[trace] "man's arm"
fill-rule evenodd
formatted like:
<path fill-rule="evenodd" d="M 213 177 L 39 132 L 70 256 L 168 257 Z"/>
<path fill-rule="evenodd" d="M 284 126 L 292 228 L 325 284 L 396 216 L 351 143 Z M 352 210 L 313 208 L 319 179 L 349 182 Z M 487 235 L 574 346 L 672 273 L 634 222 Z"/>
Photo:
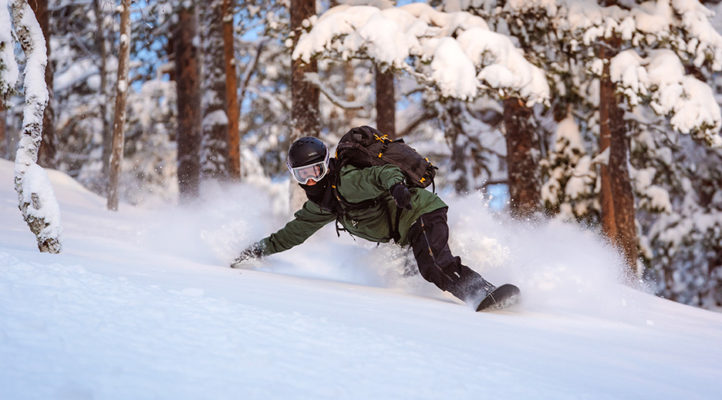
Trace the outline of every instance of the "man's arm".
<path fill-rule="evenodd" d="M 302 243 L 321 228 L 330 222 L 336 219 L 335 215 L 325 211 L 311 201 L 306 201 L 302 208 L 294 214 L 295 218 L 286 224 L 283 228 L 260 241 L 259 244 L 262 255 L 265 256 L 287 250 Z"/>

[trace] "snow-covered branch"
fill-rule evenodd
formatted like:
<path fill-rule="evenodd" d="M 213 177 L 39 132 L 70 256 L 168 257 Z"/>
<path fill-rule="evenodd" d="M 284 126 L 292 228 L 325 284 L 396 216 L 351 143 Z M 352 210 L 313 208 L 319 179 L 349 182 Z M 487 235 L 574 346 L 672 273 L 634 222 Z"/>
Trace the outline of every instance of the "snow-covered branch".
<path fill-rule="evenodd" d="M 26 0 L 14 0 L 11 6 L 14 26 L 17 37 L 26 56 L 24 75 L 25 106 L 23 116 L 23 127 L 15 162 L 15 188 L 18 194 L 19 206 L 25 220 L 36 237 L 40 252 L 59 253 L 62 247 L 59 238 L 61 230 L 58 204 L 45 171 L 36 163 L 42 134 L 43 114 L 48 101 L 48 92 L 44 78 L 47 59 L 45 40 L 39 24 Z"/>
<path fill-rule="evenodd" d="M 615 81 L 628 99 L 631 105 L 637 105 L 645 98 L 649 98 L 650 107 L 659 115 L 667 116 L 675 130 L 685 134 L 690 134 L 714 147 L 722 147 L 722 138 L 719 134 L 722 123 L 722 116 L 711 87 L 706 83 L 686 74 L 684 67 L 676 54 L 670 50 L 657 50 L 650 53 L 649 57 L 642 58 L 633 50 L 627 50 L 614 57 L 610 65 L 611 79 Z"/>
<path fill-rule="evenodd" d="M 346 60 L 353 58 L 369 58 L 377 64 L 408 72 L 422 83 L 432 85 L 438 89 L 442 96 L 468 100 L 478 97 L 485 88 L 507 95 L 516 95 L 525 99 L 529 105 L 548 100 L 549 90 L 543 71 L 527 61 L 520 49 L 516 48 L 508 37 L 491 31 L 484 20 L 467 12 L 446 13 L 435 10 L 426 4 L 414 3 L 405 6 L 380 9 L 375 7 L 342 5 L 332 8 L 318 18 L 311 20 L 312 28 L 303 33 L 293 53 L 293 57 L 309 62 L 312 57 L 331 57 Z"/>
<path fill-rule="evenodd" d="M 616 36 L 636 46 L 643 43 L 650 47 L 670 47 L 681 56 L 688 58 L 698 67 L 707 62 L 713 70 L 722 70 L 722 35 L 715 29 L 710 20 L 713 13 L 697 0 L 662 0 L 646 2 L 627 10 L 615 6 L 603 7 L 592 1 L 564 0 L 539 0 L 522 2 L 515 1 L 510 3 L 527 3 L 523 5 L 517 4 L 515 8 L 527 10 L 534 7 L 549 10 L 549 3 L 557 3 L 558 11 L 555 7 L 553 12 L 568 13 L 562 18 L 557 18 L 561 23 L 560 29 L 569 32 L 573 32 L 582 38 L 581 42 L 587 47 L 605 38 Z"/>

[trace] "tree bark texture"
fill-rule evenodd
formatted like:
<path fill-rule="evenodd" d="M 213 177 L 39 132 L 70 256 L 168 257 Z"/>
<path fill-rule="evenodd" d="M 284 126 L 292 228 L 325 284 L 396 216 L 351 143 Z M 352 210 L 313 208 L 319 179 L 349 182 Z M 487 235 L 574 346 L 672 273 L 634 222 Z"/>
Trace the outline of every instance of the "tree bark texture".
<path fill-rule="evenodd" d="M 121 0 L 120 40 L 115 103 L 113 126 L 112 149 L 109 164 L 109 176 L 107 206 L 109 210 L 118 211 L 118 188 L 123 156 L 124 140 L 124 134 L 126 114 L 127 92 L 129 84 L 128 78 L 131 34 L 130 25 L 130 0 Z"/>
<path fill-rule="evenodd" d="M 319 89 L 314 85 L 306 81 L 304 77 L 306 73 L 317 73 L 317 62 L 314 60 L 307 64 L 300 59 L 292 60 L 292 77 L 291 81 L 292 91 L 291 140 L 306 136 L 319 136 L 320 129 L 319 112 Z M 291 28 L 294 33 L 293 45 L 294 49 L 302 32 L 302 21 L 316 14 L 315 5 L 315 0 L 291 0 Z"/>
<path fill-rule="evenodd" d="M 539 154 L 539 144 L 533 128 L 530 122 L 531 112 L 519 98 L 512 97 L 504 101 L 504 122 L 506 134 L 507 156 L 508 182 L 510 197 L 510 210 L 512 215 L 518 218 L 528 218 L 538 211 L 540 200 L 540 184 L 538 158 Z"/>
<path fill-rule="evenodd" d="M 384 134 L 388 135 L 392 138 L 396 137 L 395 116 L 395 109 L 396 105 L 395 100 L 394 73 L 389 69 L 382 72 L 377 65 L 375 67 L 376 99 L 377 125 L 377 129 Z"/>
<path fill-rule="evenodd" d="M 31 231 L 36 237 L 38 247 L 41 252 L 58 253 L 63 249 L 60 240 L 59 208 L 47 177 L 37 163 L 39 150 L 42 139 L 42 130 L 44 111 L 48 101 L 48 92 L 46 87 L 37 83 L 44 82 L 47 60 L 46 48 L 43 33 L 26 0 L 16 0 L 11 3 L 12 15 L 16 36 L 25 54 L 24 87 L 25 97 L 22 130 L 15 159 L 15 189 L 18 194 L 19 208 Z"/>
<path fill-rule="evenodd" d="M 599 47 L 599 57 L 605 62 L 600 84 L 600 152 L 609 151 L 609 157 L 607 165 L 601 165 L 601 181 L 602 225 L 605 234 L 621 251 L 628 266 L 635 276 L 636 272 L 638 254 L 634 198 L 628 167 L 628 143 L 624 119 L 624 112 L 619 105 L 620 99 L 616 92 L 615 84 L 611 80 L 609 73 L 609 60 L 617 53 L 618 41 L 612 40 Z"/>
<path fill-rule="evenodd" d="M 194 7 L 182 8 L 179 12 L 179 19 L 174 37 L 175 67 L 178 112 L 177 141 L 178 180 L 181 200 L 197 197 L 199 191 L 200 161 L 199 152 L 201 136 L 200 109 L 201 105 L 200 84 L 200 76 L 197 47 L 194 43 L 194 39 L 197 35 L 197 18 Z"/>
<path fill-rule="evenodd" d="M 203 28 L 201 34 L 203 40 L 202 95 L 202 116 L 201 175 L 208 178 L 225 180 L 228 176 L 229 154 L 228 135 L 229 120 L 227 114 L 225 63 L 225 50 L 223 32 L 223 9 L 221 0 L 200 2 Z"/>
<path fill-rule="evenodd" d="M 48 91 L 48 103 L 44 111 L 42 140 L 38 156 L 38 161 L 39 165 L 49 168 L 55 168 L 55 163 L 56 149 L 55 144 L 56 142 L 54 124 L 55 116 L 53 100 L 54 100 L 53 80 L 54 74 L 54 69 L 50 60 L 50 44 L 51 30 L 49 22 L 48 0 L 30 0 L 29 4 L 35 14 L 44 36 L 46 47 L 46 52 L 48 60 L 45 71 L 45 80 Z"/>
<path fill-rule="evenodd" d="M 226 92 L 228 124 L 228 168 L 229 178 L 233 180 L 240 180 L 241 174 L 240 134 L 239 129 L 240 107 L 238 97 L 238 74 L 235 61 L 234 52 L 233 15 L 235 4 L 235 0 L 222 0 L 224 61 L 226 82 L 225 88 Z"/>
<path fill-rule="evenodd" d="M 316 59 L 307 64 L 300 59 L 292 59 L 291 93 L 292 99 L 291 122 L 291 130 L 290 143 L 303 136 L 311 136 L 318 137 L 320 133 L 319 100 L 320 91 L 315 85 L 305 80 L 305 74 L 318 72 Z M 291 0 L 290 10 L 291 18 L 291 29 L 293 33 L 293 47 L 294 49 L 303 30 L 302 24 L 304 20 L 316 14 L 315 0 Z M 301 188 L 291 180 L 290 199 L 290 206 L 291 210 L 299 209 L 307 197 Z"/>
<path fill-rule="evenodd" d="M 357 86 L 355 75 L 355 70 L 354 65 L 351 60 L 349 60 L 343 64 L 344 78 L 344 98 L 348 99 L 349 102 L 356 102 L 354 91 Z M 355 109 L 344 108 L 343 111 L 345 120 L 347 125 L 347 129 L 350 129 L 355 126 L 355 120 L 359 112 Z"/>
<path fill-rule="evenodd" d="M 458 100 L 447 100 L 447 103 L 443 106 L 443 110 L 439 117 L 442 123 L 446 138 L 451 141 L 451 174 L 454 181 L 454 188 L 457 193 L 464 193 L 469 191 L 470 184 L 466 167 L 467 161 L 467 155 L 466 150 L 468 139 L 464 134 L 462 122 L 462 110 Z"/>

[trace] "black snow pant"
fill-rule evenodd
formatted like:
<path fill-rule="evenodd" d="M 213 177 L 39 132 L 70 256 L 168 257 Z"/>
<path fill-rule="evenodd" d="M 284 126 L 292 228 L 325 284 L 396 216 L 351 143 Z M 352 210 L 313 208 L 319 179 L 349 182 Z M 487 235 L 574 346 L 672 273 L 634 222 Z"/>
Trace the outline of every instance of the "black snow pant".
<path fill-rule="evenodd" d="M 434 284 L 442 290 L 449 292 L 464 302 L 475 305 L 495 287 L 470 268 L 462 264 L 460 257 L 452 255 L 448 245 L 449 230 L 447 222 L 447 208 L 443 208 L 424 214 L 410 227 L 409 234 L 410 243 L 417 262 L 419 271 L 423 278 Z"/>

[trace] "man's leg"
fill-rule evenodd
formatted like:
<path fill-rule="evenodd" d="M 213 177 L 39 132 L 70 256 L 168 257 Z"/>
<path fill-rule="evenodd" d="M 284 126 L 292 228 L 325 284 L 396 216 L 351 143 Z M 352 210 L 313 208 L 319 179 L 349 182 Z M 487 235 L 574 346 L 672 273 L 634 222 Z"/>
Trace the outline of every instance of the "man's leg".
<path fill-rule="evenodd" d="M 470 268 L 462 264 L 460 258 L 452 255 L 448 245 L 449 231 L 447 221 L 447 207 L 422 215 L 410 229 L 409 236 L 420 274 L 428 281 L 433 283 L 441 289 L 450 293 L 465 302 L 475 304 L 488 294 L 495 287 Z"/>

